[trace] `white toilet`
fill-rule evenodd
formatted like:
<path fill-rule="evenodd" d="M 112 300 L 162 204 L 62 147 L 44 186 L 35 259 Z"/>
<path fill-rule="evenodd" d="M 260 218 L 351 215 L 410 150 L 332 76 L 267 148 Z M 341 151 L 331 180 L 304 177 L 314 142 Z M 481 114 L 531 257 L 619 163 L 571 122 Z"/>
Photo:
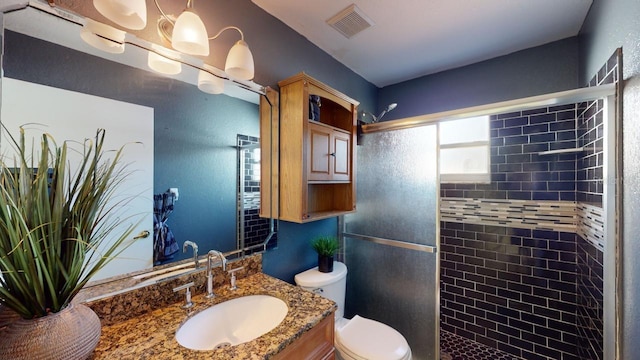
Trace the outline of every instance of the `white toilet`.
<path fill-rule="evenodd" d="M 405 338 L 397 331 L 391 327 L 382 323 L 356 315 L 351 320 L 343 318 L 346 287 L 346 280 L 347 270 L 346 265 L 340 262 L 334 262 L 334 270 L 330 273 L 319 272 L 316 267 L 295 275 L 295 281 L 298 286 L 328 298 L 336 302 L 338 307 L 335 316 L 335 346 L 338 360 L 411 360 L 411 350 Z"/>

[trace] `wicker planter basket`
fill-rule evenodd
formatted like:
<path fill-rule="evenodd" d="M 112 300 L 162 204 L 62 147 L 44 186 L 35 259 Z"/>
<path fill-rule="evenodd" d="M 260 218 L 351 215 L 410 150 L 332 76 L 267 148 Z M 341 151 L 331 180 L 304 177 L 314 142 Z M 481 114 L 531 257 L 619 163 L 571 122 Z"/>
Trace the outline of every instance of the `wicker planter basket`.
<path fill-rule="evenodd" d="M 0 359 L 30 360 L 85 359 L 91 355 L 98 343 L 101 331 L 101 325 L 98 316 L 87 306 L 80 304 L 73 304 L 58 312 L 44 317 L 28 320 L 20 318 L 0 331 Z"/>

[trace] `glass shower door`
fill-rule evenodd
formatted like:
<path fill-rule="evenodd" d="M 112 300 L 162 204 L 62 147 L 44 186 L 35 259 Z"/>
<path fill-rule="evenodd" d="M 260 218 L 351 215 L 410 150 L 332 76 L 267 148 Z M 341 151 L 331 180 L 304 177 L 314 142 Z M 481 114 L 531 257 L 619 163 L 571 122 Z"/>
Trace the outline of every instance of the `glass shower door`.
<path fill-rule="evenodd" d="M 407 129 L 365 134 L 358 149 L 357 180 L 357 213 L 345 215 L 343 228 L 345 259 L 348 268 L 346 309 L 345 316 L 349 318 L 356 314 L 385 323 L 399 331 L 407 340 L 411 348 L 414 360 L 439 360 L 439 305 L 438 214 L 437 125 L 430 125 Z"/>

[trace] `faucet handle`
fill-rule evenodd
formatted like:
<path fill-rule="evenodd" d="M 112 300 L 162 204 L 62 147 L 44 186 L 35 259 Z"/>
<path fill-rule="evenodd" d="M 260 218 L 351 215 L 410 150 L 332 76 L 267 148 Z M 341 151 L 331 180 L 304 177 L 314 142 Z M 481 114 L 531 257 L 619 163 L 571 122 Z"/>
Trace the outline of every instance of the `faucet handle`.
<path fill-rule="evenodd" d="M 244 266 L 241 266 L 237 268 L 232 269 L 227 272 L 231 274 L 231 278 L 230 282 L 231 282 L 230 290 L 235 290 L 237 289 L 236 280 L 236 275 L 235 273 L 240 270 L 244 269 Z"/>
<path fill-rule="evenodd" d="M 185 304 L 181 308 L 188 309 L 194 306 L 193 302 L 191 300 L 191 295 L 190 286 L 194 286 L 194 282 L 189 282 L 189 283 L 179 286 L 173 289 L 173 292 L 177 292 L 186 289 L 185 298 Z"/>

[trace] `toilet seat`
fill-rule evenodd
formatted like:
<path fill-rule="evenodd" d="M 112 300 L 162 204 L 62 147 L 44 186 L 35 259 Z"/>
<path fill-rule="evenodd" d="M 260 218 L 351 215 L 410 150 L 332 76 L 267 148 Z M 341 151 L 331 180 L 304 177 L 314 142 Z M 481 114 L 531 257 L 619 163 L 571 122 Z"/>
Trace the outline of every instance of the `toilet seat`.
<path fill-rule="evenodd" d="M 402 360 L 411 358 L 410 350 L 405 338 L 401 334 L 391 327 L 382 323 L 356 315 L 345 325 L 340 329 L 336 329 L 335 343 L 338 351 L 353 359 L 362 360 Z"/>

